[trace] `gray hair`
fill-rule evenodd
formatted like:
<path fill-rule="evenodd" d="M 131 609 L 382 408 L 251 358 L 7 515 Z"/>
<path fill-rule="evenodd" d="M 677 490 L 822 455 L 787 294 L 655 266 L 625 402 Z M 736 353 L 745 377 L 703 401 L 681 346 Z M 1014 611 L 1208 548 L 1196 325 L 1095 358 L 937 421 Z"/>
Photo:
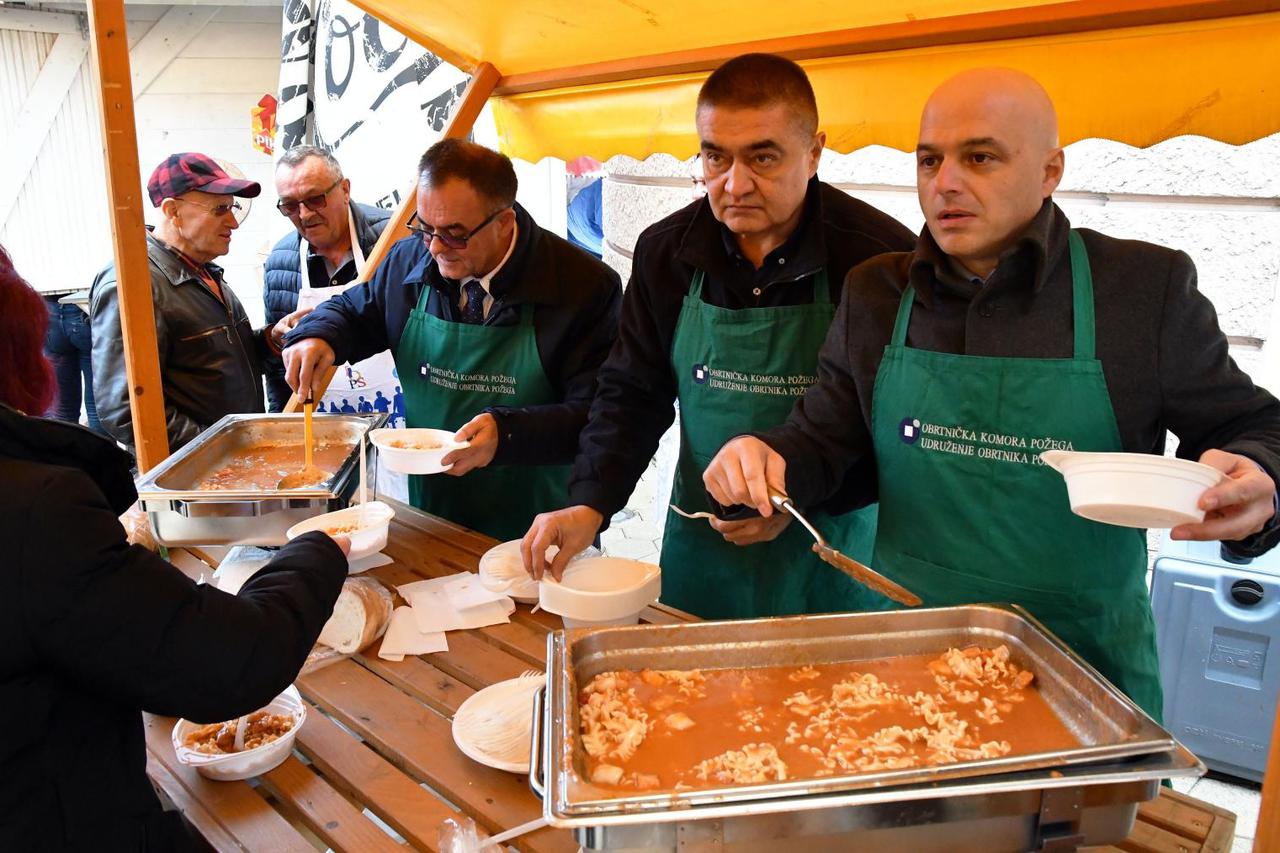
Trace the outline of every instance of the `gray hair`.
<path fill-rule="evenodd" d="M 284 152 L 277 163 L 277 168 L 284 166 L 292 168 L 297 166 L 309 158 L 314 157 L 320 158 L 328 167 L 335 179 L 340 180 L 344 177 L 343 170 L 337 159 L 327 150 L 316 146 L 303 144 L 296 146 Z"/>

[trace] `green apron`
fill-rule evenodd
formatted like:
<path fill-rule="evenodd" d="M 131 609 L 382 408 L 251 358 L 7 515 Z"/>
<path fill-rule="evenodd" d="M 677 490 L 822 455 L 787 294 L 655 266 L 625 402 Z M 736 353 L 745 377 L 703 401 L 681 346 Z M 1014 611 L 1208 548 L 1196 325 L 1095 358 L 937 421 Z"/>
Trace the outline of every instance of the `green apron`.
<path fill-rule="evenodd" d="M 710 510 L 701 475 L 722 445 L 738 434 L 777 426 L 787 418 L 795 401 L 815 379 L 818 353 L 834 315 L 825 270 L 816 275 L 813 304 L 731 310 L 705 304 L 702 299 L 704 272 L 697 270 L 685 298 L 673 339 L 672 364 L 678 380 L 681 438 L 672 502 L 688 512 Z M 745 618 L 815 612 L 886 609 L 889 601 L 822 562 L 809 550 L 813 540 L 799 524 L 793 523 L 775 540 L 743 547 L 729 543 L 704 520 L 687 519 L 668 511 L 662 550 L 662 602 L 706 618 Z M 817 512 L 815 522 L 836 546 L 860 559 L 867 559 L 875 536 L 875 506 L 834 519 Z"/>
<path fill-rule="evenodd" d="M 410 314 L 394 357 L 402 381 L 408 426 L 457 430 L 488 406 L 531 406 L 559 402 L 541 366 L 532 319 L 532 305 L 522 304 L 520 322 L 514 326 L 488 326 L 446 321 L 425 311 L 431 287 L 426 286 Z M 489 466 L 458 477 L 442 474 L 409 477 L 409 501 L 418 508 L 503 541 L 522 538 L 538 513 L 556 510 L 566 505 L 569 466 Z"/>
<path fill-rule="evenodd" d="M 1022 605 L 1157 720 L 1161 718 L 1162 700 L 1152 615 L 1146 584 L 1145 532 L 1088 521 L 1071 513 L 1063 478 L 1039 460 L 1041 450 L 1059 448 L 1086 451 L 1120 451 L 1122 446 L 1100 361 L 1096 359 L 1092 279 L 1082 239 L 1072 230 L 1069 239 L 1073 288 L 1074 358 L 1064 359 L 975 357 L 926 351 L 905 346 L 915 291 L 909 286 L 902 298 L 893 334 L 875 381 L 872 421 L 881 510 L 873 566 L 919 594 L 927 607 L 1004 601 Z"/>

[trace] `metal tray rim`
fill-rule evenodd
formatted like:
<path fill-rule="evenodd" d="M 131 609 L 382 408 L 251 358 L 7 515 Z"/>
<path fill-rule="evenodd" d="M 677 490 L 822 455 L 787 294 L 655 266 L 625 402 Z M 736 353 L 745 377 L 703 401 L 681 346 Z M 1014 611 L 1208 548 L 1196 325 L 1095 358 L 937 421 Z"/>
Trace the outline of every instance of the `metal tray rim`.
<path fill-rule="evenodd" d="M 934 785 L 1007 773 L 1037 772 L 1048 778 L 1046 770 L 1173 751 L 1178 742 L 1159 726 L 1019 605 L 981 604 L 897 612 L 915 616 L 946 611 L 954 615 L 969 611 L 993 611 L 1025 622 L 1060 654 L 1105 688 L 1112 698 L 1146 723 L 1149 737 L 1119 743 L 921 768 L 738 786 L 573 801 L 573 783 L 587 788 L 562 761 L 563 750 L 554 748 L 576 737 L 568 698 L 572 695 L 571 636 L 574 641 L 605 631 L 624 632 L 644 631 L 646 627 L 583 629 L 553 632 L 548 638 L 548 659 L 551 675 L 546 711 L 545 764 L 554 781 L 549 785 L 548 812 L 563 820 L 589 816 L 587 823 L 599 823 L 601 817 L 620 814 L 650 815 L 723 805 L 727 808 L 784 797 L 793 802 L 816 796 L 826 797 L 851 791 L 928 784 Z M 693 623 L 688 626 L 779 623 L 845 619 L 854 614 L 825 614 L 817 616 L 783 617 L 778 619 Z"/>
<path fill-rule="evenodd" d="M 329 487 L 313 487 L 289 490 L 269 489 L 247 490 L 217 490 L 169 489 L 159 485 L 158 481 L 205 445 L 217 440 L 221 434 L 239 423 L 287 419 L 293 420 L 295 416 L 279 413 L 246 413 L 225 415 L 194 439 L 138 479 L 134 485 L 146 509 L 148 503 L 184 501 L 194 503 L 240 503 L 273 499 L 288 500 L 328 499 L 335 496 L 335 486 L 350 476 L 350 472 L 358 463 L 358 451 L 352 453 L 327 482 Z M 322 417 L 365 424 L 365 434 L 383 424 L 388 417 L 384 412 L 371 415 L 355 414 L 326 415 Z"/>

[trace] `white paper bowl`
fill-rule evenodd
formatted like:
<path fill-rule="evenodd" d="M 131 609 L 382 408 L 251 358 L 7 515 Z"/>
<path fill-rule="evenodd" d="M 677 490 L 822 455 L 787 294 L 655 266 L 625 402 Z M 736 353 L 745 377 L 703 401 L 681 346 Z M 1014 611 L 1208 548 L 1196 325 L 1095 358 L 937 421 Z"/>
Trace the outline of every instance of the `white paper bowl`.
<path fill-rule="evenodd" d="M 390 469 L 401 473 L 422 475 L 440 473 L 449 469 L 452 465 L 441 465 L 441 459 L 453 450 L 469 447 L 469 442 L 458 442 L 453 439 L 454 433 L 448 430 L 421 428 L 396 429 L 382 428 L 369 432 L 370 441 L 379 449 L 380 457 Z M 439 445 L 429 449 L 419 449 L 411 447 L 397 447 L 393 444 Z"/>
<path fill-rule="evenodd" d="M 1198 523 L 1204 520 L 1204 511 L 1197 506 L 1199 498 L 1206 490 L 1222 481 L 1224 475 L 1215 468 L 1193 461 L 1139 453 L 1094 453 L 1053 450 L 1040 454 L 1043 461 L 1063 474 L 1072 511 L 1084 518 L 1118 526 L 1153 529 L 1167 529 L 1185 523 Z"/>
<path fill-rule="evenodd" d="M 274 714 L 290 714 L 295 721 L 292 729 L 276 740 L 256 748 L 226 755 L 205 755 L 184 746 L 185 737 L 202 726 L 180 718 L 172 730 L 171 739 L 177 759 L 184 764 L 192 766 L 202 775 L 218 781 L 244 780 L 268 772 L 281 764 L 291 754 L 294 741 L 306 718 L 306 706 L 295 687 L 291 685 L 262 709 Z"/>
<path fill-rule="evenodd" d="M 566 628 L 594 626 L 637 624 L 642 609 L 656 602 L 661 592 L 661 571 L 658 565 L 622 558 L 602 556 L 577 560 L 569 565 L 560 583 L 546 578 L 539 586 L 539 600 L 541 608 L 562 617 Z"/>
<path fill-rule="evenodd" d="M 504 593 L 516 601 L 524 603 L 536 603 L 539 599 L 539 582 L 524 573 L 520 548 L 521 540 L 512 540 L 493 547 L 482 555 L 479 562 L 479 576 L 482 586 L 491 591 Z M 594 547 L 590 546 L 572 558 L 570 562 L 600 556 L 601 552 Z M 553 558 L 558 551 L 557 546 L 551 545 L 547 551 L 547 559 Z M 510 578 L 517 570 L 520 575 L 514 579 Z"/>
<path fill-rule="evenodd" d="M 395 513 L 391 506 L 379 501 L 371 501 L 364 505 L 365 518 L 363 527 L 346 534 L 351 540 L 351 550 L 347 557 L 349 565 L 379 552 L 387 545 L 390 522 Z M 287 538 L 291 540 L 307 532 L 325 530 L 359 523 L 361 510 L 359 504 L 344 509 L 319 515 L 295 524 L 286 531 Z"/>

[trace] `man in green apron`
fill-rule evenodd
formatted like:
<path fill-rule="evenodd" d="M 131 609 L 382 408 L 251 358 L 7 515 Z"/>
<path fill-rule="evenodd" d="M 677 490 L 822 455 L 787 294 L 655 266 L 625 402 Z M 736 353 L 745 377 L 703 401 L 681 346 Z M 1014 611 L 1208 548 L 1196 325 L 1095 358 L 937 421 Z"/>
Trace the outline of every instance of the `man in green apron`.
<path fill-rule="evenodd" d="M 313 389 L 313 379 L 332 363 L 354 362 L 390 348 L 404 396 L 408 427 L 447 428 L 471 445 L 446 456 L 447 476 L 411 477 L 410 500 L 417 507 L 504 541 L 521 536 L 536 514 L 564 505 L 568 470 L 596 383 L 596 373 L 615 337 L 621 293 L 618 275 L 597 259 L 542 228 L 515 201 L 517 182 L 510 160 L 498 153 L 463 140 L 444 140 L 430 147 L 420 160 L 416 212 L 408 225 L 414 234 L 394 245 L 373 279 L 326 300 L 302 320 L 285 341 L 286 380 L 293 389 Z"/>
<path fill-rule="evenodd" d="M 768 484 L 803 502 L 818 500 L 852 467 L 874 458 L 881 517 L 872 566 L 918 593 L 927 607 L 999 601 L 1023 605 L 1147 711 L 1159 718 L 1162 704 L 1148 591 L 1144 532 L 1087 521 L 1071 513 L 1062 478 L 1038 459 L 1044 449 L 1162 453 L 1167 429 L 1179 436 L 1178 454 L 1220 468 L 1230 480 L 1204 493 L 1205 523 L 1175 528 L 1174 538 L 1223 539 L 1245 554 L 1258 554 L 1276 543 L 1274 478 L 1280 470 L 1280 404 L 1234 365 L 1210 304 L 1195 288 L 1195 269 L 1184 253 L 1074 229 L 1050 198 L 1064 169 L 1052 104 L 1035 80 L 1003 68 L 962 73 L 938 88 L 924 109 L 917 152 L 918 190 L 927 225 L 913 253 L 884 256 L 855 270 L 822 355 L 819 378 L 784 426 L 726 444 L 706 472 L 706 487 L 719 502 L 755 504 L 766 517 L 772 510 L 759 497 Z"/>
<path fill-rule="evenodd" d="M 815 179 L 823 144 L 813 91 L 802 69 L 779 57 L 757 54 L 732 59 L 709 77 L 699 94 L 697 118 L 707 196 L 648 228 L 637 243 L 617 345 L 600 374 L 600 385 L 575 465 L 568 510 L 540 517 L 525 539 L 526 564 L 537 575 L 548 569 L 558 576 L 568 556 L 591 542 L 606 520 L 623 507 L 673 417 L 673 401 L 680 408 L 680 446 L 672 503 L 689 512 L 708 510 L 701 472 L 721 444 L 732 436 L 780 422 L 816 375 L 818 351 L 833 317 L 846 271 L 870 256 L 911 246 L 910 232 L 885 214 Z M 688 519 L 669 512 L 662 547 L 663 602 L 710 619 L 883 608 L 886 601 L 818 560 L 810 551 L 804 530 L 779 518 L 731 522 Z M 874 507 L 836 522 L 821 516 L 839 546 L 868 558 L 874 531 Z M 550 544 L 560 545 L 560 554 L 548 568 L 543 554 Z"/>

